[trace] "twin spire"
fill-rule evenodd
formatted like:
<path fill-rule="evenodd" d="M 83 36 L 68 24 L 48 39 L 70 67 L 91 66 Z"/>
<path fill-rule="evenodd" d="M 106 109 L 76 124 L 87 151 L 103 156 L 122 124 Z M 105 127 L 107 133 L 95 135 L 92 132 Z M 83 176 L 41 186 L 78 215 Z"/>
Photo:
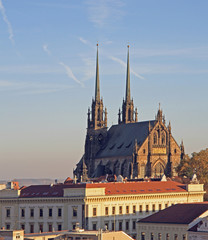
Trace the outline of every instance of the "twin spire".
<path fill-rule="evenodd" d="M 97 46 L 97 51 L 96 66 L 96 78 L 95 93 L 95 100 L 101 99 L 100 98 L 100 88 L 99 73 L 99 66 L 98 51 L 98 43 Z"/>
<path fill-rule="evenodd" d="M 106 128 L 107 126 L 107 112 L 106 107 L 104 111 L 103 106 L 103 101 L 101 97 L 100 96 L 100 89 L 99 68 L 99 63 L 98 48 L 98 44 L 97 44 L 96 65 L 96 69 L 95 90 L 95 99 L 92 100 L 92 107 L 91 112 L 89 108 L 88 111 L 88 129 L 93 128 L 93 129 Z M 129 52 L 129 45 L 126 47 L 128 48 L 127 57 L 127 63 L 126 84 L 126 93 L 125 100 L 123 100 L 122 111 L 119 108 L 119 113 L 118 122 L 119 124 L 124 123 L 128 123 L 137 122 L 137 109 L 134 110 L 133 98 L 131 101 L 130 88 L 130 73 Z"/>
<path fill-rule="evenodd" d="M 128 48 L 127 59 L 127 67 L 126 82 L 126 102 L 128 100 L 129 102 L 130 98 L 130 71 L 129 56 L 129 45 L 126 47 Z"/>
<path fill-rule="evenodd" d="M 137 107 L 134 111 L 134 107 L 133 98 L 131 101 L 130 88 L 130 69 L 129 52 L 129 45 L 126 47 L 128 48 L 127 57 L 127 65 L 126 82 L 126 97 L 124 101 L 123 99 L 122 112 L 119 108 L 118 118 L 118 122 L 119 124 L 124 123 L 133 123 L 138 121 L 137 117 L 138 113 L 137 112 Z M 122 120 L 121 117 L 121 113 L 122 115 Z"/>

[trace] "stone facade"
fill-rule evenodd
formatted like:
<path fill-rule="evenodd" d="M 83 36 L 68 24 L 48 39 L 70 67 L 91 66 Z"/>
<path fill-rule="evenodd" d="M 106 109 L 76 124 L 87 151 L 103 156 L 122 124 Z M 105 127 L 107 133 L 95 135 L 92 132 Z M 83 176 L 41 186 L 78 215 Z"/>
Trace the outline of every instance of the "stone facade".
<path fill-rule="evenodd" d="M 171 124 L 166 125 L 165 118 L 160 107 L 154 120 L 138 122 L 137 111 L 134 107 L 133 99 L 131 99 L 130 90 L 130 78 L 129 55 L 129 49 L 128 47 L 127 67 L 126 90 L 126 95 L 122 105 L 122 112 L 119 108 L 118 119 L 118 124 L 112 126 L 108 131 L 107 126 L 107 108 L 104 111 L 103 100 L 100 96 L 99 67 L 98 60 L 98 50 L 97 52 L 96 75 L 95 97 L 92 101 L 91 111 L 89 108 L 88 111 L 87 131 L 85 143 L 85 152 L 82 158 L 77 165 L 74 174 L 80 179 L 83 174 L 83 165 L 86 165 L 88 172 L 88 177 L 90 178 L 103 176 L 107 174 L 116 176 L 121 175 L 128 178 L 142 178 L 147 177 L 156 178 L 160 177 L 164 174 L 170 177 L 177 175 L 175 169 L 179 164 L 185 153 L 183 143 L 179 146 L 172 135 Z"/>

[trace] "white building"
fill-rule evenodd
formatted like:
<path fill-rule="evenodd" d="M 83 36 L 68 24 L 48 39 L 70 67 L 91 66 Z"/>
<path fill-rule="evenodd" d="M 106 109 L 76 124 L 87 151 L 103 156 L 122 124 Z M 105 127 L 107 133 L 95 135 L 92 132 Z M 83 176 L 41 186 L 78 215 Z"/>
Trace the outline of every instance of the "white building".
<path fill-rule="evenodd" d="M 201 203 L 194 203 L 178 204 L 158 212 L 148 217 L 142 219 L 137 222 L 137 240 L 203 240 L 208 239 L 208 232 L 204 233 L 204 229 L 208 230 L 206 226 L 208 214 L 208 202 L 203 202 Z M 204 222 L 203 225 L 202 218 Z"/>
<path fill-rule="evenodd" d="M 177 203 L 198 202 L 202 202 L 204 193 L 203 185 L 199 184 L 193 184 L 185 185 L 171 181 L 159 182 L 156 181 L 152 182 L 123 182 L 91 183 L 83 183 L 75 184 L 69 183 L 49 185 L 34 185 L 18 190 L 11 190 L 5 189 L 0 191 L 0 227 L 4 227 L 7 229 L 24 229 L 26 233 L 67 230 L 72 230 L 78 221 L 81 227 L 87 230 L 97 230 L 106 226 L 110 230 L 114 230 L 124 231 L 134 237 L 136 236 L 136 224 L 137 220 L 141 219 L 157 211 L 168 207 Z"/>

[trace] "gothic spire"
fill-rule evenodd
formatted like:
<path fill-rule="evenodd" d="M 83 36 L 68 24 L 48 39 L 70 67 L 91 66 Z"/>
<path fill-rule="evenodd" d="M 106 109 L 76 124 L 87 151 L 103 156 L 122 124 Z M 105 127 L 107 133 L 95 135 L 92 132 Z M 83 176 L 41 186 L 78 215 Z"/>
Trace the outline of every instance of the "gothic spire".
<path fill-rule="evenodd" d="M 95 100 L 100 100 L 100 88 L 99 73 L 99 66 L 98 51 L 98 43 L 97 45 L 97 52 L 96 67 L 96 78 L 95 93 Z"/>
<path fill-rule="evenodd" d="M 126 47 L 128 48 L 127 59 L 127 68 L 126 83 L 126 101 L 130 101 L 130 71 L 129 56 L 129 45 Z"/>

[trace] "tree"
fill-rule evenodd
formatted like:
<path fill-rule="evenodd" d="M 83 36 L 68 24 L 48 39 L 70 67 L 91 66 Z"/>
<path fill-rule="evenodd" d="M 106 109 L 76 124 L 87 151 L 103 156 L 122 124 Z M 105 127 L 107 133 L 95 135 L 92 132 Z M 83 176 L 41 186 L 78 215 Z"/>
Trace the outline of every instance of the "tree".
<path fill-rule="evenodd" d="M 202 150 L 198 153 L 195 152 L 191 154 L 191 156 L 190 158 L 187 154 L 185 157 L 181 162 L 179 166 L 177 167 L 176 171 L 177 171 L 179 176 L 185 176 L 189 178 L 191 178 L 194 173 L 196 173 L 198 179 L 201 183 L 208 184 L 208 148 L 204 150 Z"/>

